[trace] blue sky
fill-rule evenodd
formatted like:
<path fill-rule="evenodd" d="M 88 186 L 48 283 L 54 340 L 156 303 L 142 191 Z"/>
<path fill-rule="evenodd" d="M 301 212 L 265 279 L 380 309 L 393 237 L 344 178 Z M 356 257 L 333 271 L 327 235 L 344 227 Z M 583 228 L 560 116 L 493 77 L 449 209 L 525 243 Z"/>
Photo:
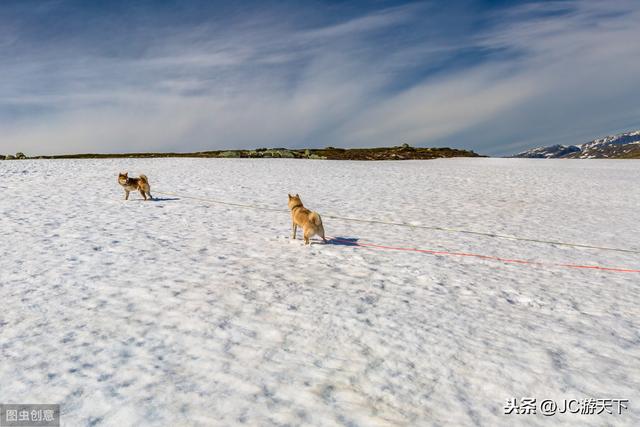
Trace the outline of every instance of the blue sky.
<path fill-rule="evenodd" d="M 440 1 L 426 2 L 358 1 L 311 2 L 116 1 L 112 2 L 3 0 L 0 7 L 0 153 L 23 151 L 31 155 L 82 152 L 173 151 L 267 147 L 384 146 L 406 143 L 419 146 L 447 146 L 472 149 L 484 154 L 505 155 L 538 145 L 580 143 L 603 135 L 640 128 L 640 4 L 637 0 L 516 2 L 498 1 Z"/>

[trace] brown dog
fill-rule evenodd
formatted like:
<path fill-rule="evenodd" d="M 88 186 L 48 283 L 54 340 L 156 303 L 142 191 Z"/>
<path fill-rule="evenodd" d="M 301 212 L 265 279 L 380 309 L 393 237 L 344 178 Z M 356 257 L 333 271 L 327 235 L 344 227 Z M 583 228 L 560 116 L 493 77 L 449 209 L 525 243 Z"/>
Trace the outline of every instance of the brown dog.
<path fill-rule="evenodd" d="M 141 174 L 138 178 L 128 178 L 128 172 L 124 173 L 119 173 L 118 179 L 118 183 L 123 186 L 125 193 L 125 200 L 128 200 L 129 192 L 138 190 L 141 194 L 146 201 L 147 199 L 147 194 L 151 200 L 153 198 L 150 192 L 150 188 L 148 180 L 146 176 Z"/>
<path fill-rule="evenodd" d="M 298 194 L 294 196 L 288 194 L 289 199 L 288 202 L 289 209 L 291 210 L 292 222 L 292 239 L 296 239 L 297 226 L 301 226 L 303 230 L 304 244 L 310 244 L 309 239 L 315 235 L 320 236 L 326 244 L 325 233 L 320 215 L 305 208 Z"/>

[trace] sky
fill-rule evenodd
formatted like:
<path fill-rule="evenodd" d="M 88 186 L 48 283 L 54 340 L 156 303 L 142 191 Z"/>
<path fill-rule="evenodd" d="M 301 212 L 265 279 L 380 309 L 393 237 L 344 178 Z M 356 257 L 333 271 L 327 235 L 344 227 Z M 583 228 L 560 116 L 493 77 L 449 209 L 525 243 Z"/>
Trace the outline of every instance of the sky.
<path fill-rule="evenodd" d="M 602 136 L 640 128 L 640 2 L 636 0 L 581 1 L 427 1 L 423 2 L 371 1 L 161 1 L 139 0 L 93 2 L 64 0 L 3 0 L 0 4 L 0 154 L 23 152 L 29 155 L 155 151 L 188 151 L 267 147 L 371 147 L 403 144 L 471 149 L 486 155 L 509 155 L 535 146 L 582 143 Z"/>

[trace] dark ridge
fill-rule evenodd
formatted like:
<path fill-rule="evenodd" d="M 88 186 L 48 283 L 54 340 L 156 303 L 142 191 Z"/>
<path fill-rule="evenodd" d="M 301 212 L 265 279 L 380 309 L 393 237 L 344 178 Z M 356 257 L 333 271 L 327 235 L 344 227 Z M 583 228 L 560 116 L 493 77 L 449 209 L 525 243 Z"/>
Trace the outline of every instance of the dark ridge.
<path fill-rule="evenodd" d="M 203 151 L 187 153 L 178 153 L 174 152 L 164 153 L 149 152 L 145 153 L 133 153 L 105 154 L 95 153 L 22 157 L 28 159 L 97 159 L 120 158 L 159 158 L 178 157 L 201 158 L 284 158 L 330 160 L 426 160 L 440 158 L 463 157 L 484 157 L 470 150 L 455 149 L 446 147 L 438 148 L 413 147 L 405 144 L 401 146 L 372 148 L 358 148 L 350 149 L 330 147 L 318 149 L 310 149 L 260 148 L 253 150 L 229 150 Z M 17 156 L 6 156 L 7 160 L 13 160 Z M 5 157 L 0 155 L 0 160 Z"/>

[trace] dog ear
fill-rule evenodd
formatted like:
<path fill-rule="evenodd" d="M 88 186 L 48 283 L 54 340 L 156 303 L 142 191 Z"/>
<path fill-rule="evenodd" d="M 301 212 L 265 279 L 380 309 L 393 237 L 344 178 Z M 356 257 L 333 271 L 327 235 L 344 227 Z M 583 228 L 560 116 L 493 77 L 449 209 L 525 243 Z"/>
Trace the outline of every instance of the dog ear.
<path fill-rule="evenodd" d="M 300 197 L 298 193 L 296 193 L 295 197 L 298 198 Z"/>

